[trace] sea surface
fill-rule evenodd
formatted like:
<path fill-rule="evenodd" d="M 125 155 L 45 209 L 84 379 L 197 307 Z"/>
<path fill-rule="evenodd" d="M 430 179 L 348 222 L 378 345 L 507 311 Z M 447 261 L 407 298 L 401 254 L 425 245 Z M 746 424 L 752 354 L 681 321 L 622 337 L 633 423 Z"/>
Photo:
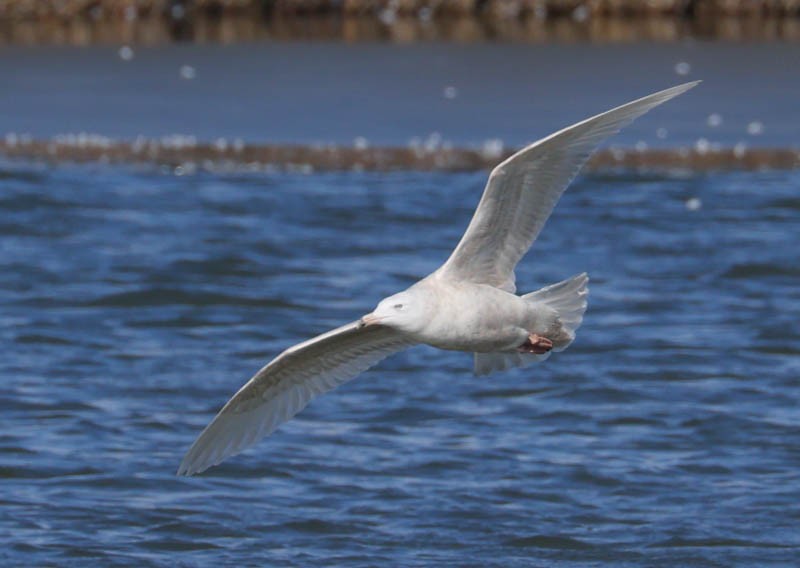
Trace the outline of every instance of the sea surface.
<path fill-rule="evenodd" d="M 533 251 L 519 266 L 517 282 L 522 293 L 586 270 L 592 278 L 589 309 L 574 345 L 542 364 L 478 379 L 471 374 L 471 355 L 418 347 L 394 356 L 343 387 L 312 402 L 298 417 L 248 451 L 193 479 L 174 476 L 182 455 L 224 402 L 260 367 L 286 347 L 367 313 L 377 301 L 436 268 L 456 244 L 482 191 L 486 173 L 199 173 L 181 176 L 170 170 L 1 162 L 0 169 L 0 561 L 3 566 L 532 566 L 553 567 L 796 566 L 800 553 L 800 172 L 672 174 L 610 172 L 581 178 L 568 190 Z"/>
<path fill-rule="evenodd" d="M 704 80 L 702 85 L 626 128 L 612 143 L 628 146 L 735 145 L 766 147 L 798 147 L 800 76 L 795 66 L 800 48 L 796 42 L 713 42 L 688 40 L 679 42 L 513 44 L 420 43 L 400 46 L 375 43 L 289 42 L 259 42 L 232 44 L 178 44 L 154 47 L 103 45 L 81 48 L 4 46 L 0 51 L 0 137 L 8 133 L 40 139 L 83 132 L 120 139 L 171 137 L 176 134 L 208 141 L 259 143 L 404 145 L 409 144 L 479 146 L 492 139 L 515 148 L 592 115 L 656 91 L 693 80 Z"/>

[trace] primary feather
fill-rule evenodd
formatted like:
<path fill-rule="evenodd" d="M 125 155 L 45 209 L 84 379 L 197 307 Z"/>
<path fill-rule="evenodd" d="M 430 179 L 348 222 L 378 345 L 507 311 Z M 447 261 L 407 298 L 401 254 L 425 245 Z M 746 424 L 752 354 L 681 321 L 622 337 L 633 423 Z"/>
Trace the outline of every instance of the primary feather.
<path fill-rule="evenodd" d="M 519 261 L 532 245 L 567 186 L 599 144 L 644 113 L 695 86 L 699 81 L 674 87 L 639 99 L 570 126 L 528 146 L 496 166 L 490 175 L 482 197 L 466 232 L 450 257 L 438 272 L 444 277 L 490 285 L 511 292 L 516 291 L 514 269 Z"/>
<path fill-rule="evenodd" d="M 389 355 L 414 344 L 391 328 L 380 326 L 363 327 L 359 322 L 353 322 L 288 349 L 263 368 L 235 394 L 200 435 L 186 454 L 178 470 L 178 475 L 194 475 L 241 451 L 259 439 L 267 435 L 306 406 L 311 399 L 348 381 Z"/>

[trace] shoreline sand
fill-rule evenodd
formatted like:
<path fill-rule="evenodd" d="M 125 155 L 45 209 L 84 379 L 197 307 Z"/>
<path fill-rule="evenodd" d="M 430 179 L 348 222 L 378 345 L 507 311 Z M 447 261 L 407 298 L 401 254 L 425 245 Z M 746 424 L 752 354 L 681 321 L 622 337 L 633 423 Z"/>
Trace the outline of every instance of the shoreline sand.
<path fill-rule="evenodd" d="M 0 140 L 0 155 L 12 159 L 35 160 L 51 163 L 79 163 L 148 164 L 179 168 L 183 174 L 199 170 L 242 169 L 275 169 L 305 171 L 381 171 L 404 170 L 439 171 L 471 171 L 489 169 L 513 153 L 514 149 L 500 148 L 481 149 L 457 147 L 427 148 L 423 146 L 361 147 L 338 145 L 307 145 L 245 144 L 240 141 L 217 140 L 213 144 L 173 138 L 121 141 L 84 134 L 48 140 L 36 140 L 11 134 Z M 622 169 L 709 171 L 718 170 L 787 170 L 800 168 L 800 149 L 784 148 L 750 148 L 740 144 L 732 148 L 696 146 L 691 148 L 645 149 L 614 147 L 603 149 L 593 156 L 587 166 L 591 170 Z"/>

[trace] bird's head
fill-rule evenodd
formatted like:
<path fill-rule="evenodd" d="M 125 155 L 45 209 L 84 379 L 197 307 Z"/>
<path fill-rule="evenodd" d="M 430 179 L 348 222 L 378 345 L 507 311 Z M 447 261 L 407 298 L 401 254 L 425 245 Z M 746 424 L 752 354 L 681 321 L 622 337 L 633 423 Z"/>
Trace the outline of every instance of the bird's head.
<path fill-rule="evenodd" d="M 361 320 L 363 326 L 367 326 L 381 324 L 401 331 L 414 332 L 424 321 L 425 312 L 423 299 L 420 295 L 408 290 L 386 298 L 379 303 L 373 312 L 364 316 Z"/>

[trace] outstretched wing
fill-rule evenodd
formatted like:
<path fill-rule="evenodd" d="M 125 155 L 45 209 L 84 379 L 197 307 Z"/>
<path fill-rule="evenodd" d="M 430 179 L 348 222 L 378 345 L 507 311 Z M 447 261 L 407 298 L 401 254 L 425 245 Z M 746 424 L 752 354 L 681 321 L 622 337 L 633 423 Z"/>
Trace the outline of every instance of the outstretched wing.
<path fill-rule="evenodd" d="M 264 367 L 233 396 L 200 435 L 188 451 L 178 468 L 178 475 L 193 475 L 221 462 L 227 458 L 238 453 L 270 433 L 305 407 L 313 397 L 328 391 L 350 380 L 389 355 L 412 345 L 411 341 L 393 329 L 379 325 L 363 326 L 358 322 L 353 322 L 289 348 Z"/>
<path fill-rule="evenodd" d="M 437 272 L 439 276 L 489 285 L 513 292 L 515 288 L 514 268 L 535 240 L 567 186 L 600 143 L 646 112 L 697 85 L 698 81 L 671 88 L 631 102 L 573 125 L 528 146 L 501 163 L 492 171 L 480 202 L 464 235 L 449 259 Z"/>

